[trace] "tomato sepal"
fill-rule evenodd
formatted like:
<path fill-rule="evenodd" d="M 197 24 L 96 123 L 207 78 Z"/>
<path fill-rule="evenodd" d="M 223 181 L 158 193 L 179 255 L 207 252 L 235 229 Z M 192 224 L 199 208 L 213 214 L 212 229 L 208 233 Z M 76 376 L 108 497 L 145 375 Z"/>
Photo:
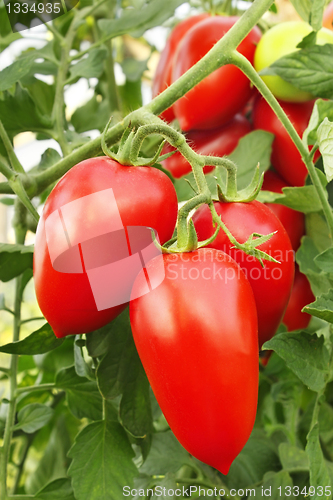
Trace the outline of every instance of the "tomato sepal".
<path fill-rule="evenodd" d="M 230 190 L 228 187 L 228 182 L 224 193 L 223 189 L 220 184 L 217 184 L 218 201 L 225 202 L 229 203 L 234 202 L 238 202 L 247 203 L 254 200 L 258 195 L 261 189 L 263 182 L 264 174 L 260 174 L 259 167 L 259 163 L 256 168 L 255 172 L 250 184 L 245 188 L 239 191 L 235 190 Z"/>

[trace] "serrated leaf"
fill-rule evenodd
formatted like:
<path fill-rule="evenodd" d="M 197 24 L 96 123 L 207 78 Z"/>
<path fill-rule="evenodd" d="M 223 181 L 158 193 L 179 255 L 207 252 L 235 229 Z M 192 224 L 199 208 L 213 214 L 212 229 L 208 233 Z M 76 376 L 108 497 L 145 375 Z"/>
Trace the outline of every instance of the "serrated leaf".
<path fill-rule="evenodd" d="M 306 312 L 312 315 L 320 318 L 333 324 L 333 288 L 328 293 L 324 294 L 319 297 L 312 303 L 306 306 L 301 311 Z"/>
<path fill-rule="evenodd" d="M 66 396 L 68 405 L 73 415 L 80 419 L 85 417 L 94 420 L 98 420 L 102 418 L 102 398 L 98 390 L 96 382 L 86 379 L 88 378 L 78 376 L 74 367 L 69 367 L 61 370 L 57 373 L 55 383 L 57 387 L 66 391 Z"/>
<path fill-rule="evenodd" d="M 60 478 L 55 480 L 48 484 L 39 491 L 34 497 L 37 500 L 75 500 L 73 492 L 71 485 L 71 480 L 68 478 Z"/>
<path fill-rule="evenodd" d="M 333 122 L 330 122 L 326 117 L 318 128 L 317 135 L 319 145 L 319 149 L 322 155 L 324 168 L 327 179 L 330 182 L 333 178 Z M 332 52 L 332 59 L 333 57 L 333 50 Z"/>
<path fill-rule="evenodd" d="M 318 296 L 328 292 L 330 288 L 333 288 L 333 277 L 329 274 L 325 273 L 319 268 L 315 262 L 316 256 L 320 253 L 318 249 L 315 245 L 314 240 L 308 236 L 304 236 L 302 239 L 301 245 L 296 254 L 296 260 L 299 265 L 301 272 L 306 275 L 311 285 L 311 288 L 315 296 Z M 316 242 L 319 240 L 316 237 Z"/>
<path fill-rule="evenodd" d="M 32 433 L 40 429 L 49 422 L 52 417 L 54 413 L 53 409 L 47 406 L 42 404 L 34 403 L 23 407 L 18 413 L 18 423 L 12 428 L 15 430 L 21 429 L 27 433 Z"/>
<path fill-rule="evenodd" d="M 129 33 L 137 37 L 141 36 L 147 30 L 156 26 L 160 26 L 163 22 L 170 18 L 176 8 L 184 2 L 184 0 L 170 0 L 166 2 L 163 0 L 152 0 L 152 1 L 144 5 L 139 9 L 124 9 L 121 16 L 117 19 L 108 20 L 104 19 L 98 21 L 98 25 L 105 35 L 114 37 Z"/>
<path fill-rule="evenodd" d="M 320 211 L 322 208 L 321 202 L 314 186 L 310 184 L 309 186 L 297 187 L 286 187 L 282 188 L 283 194 L 266 191 L 260 191 L 257 200 L 266 203 L 277 203 L 304 213 L 310 213 Z"/>
<path fill-rule="evenodd" d="M 80 77 L 87 78 L 98 78 L 102 74 L 107 53 L 106 48 L 98 48 L 90 51 L 88 57 L 80 60 L 75 64 L 71 66 L 70 71 L 70 81 Z"/>
<path fill-rule="evenodd" d="M 296 333 L 282 333 L 273 337 L 273 338 L 264 344 L 263 349 L 272 349 L 285 361 L 287 366 L 297 375 L 304 384 L 312 390 L 317 392 L 325 387 L 328 373 L 329 359 L 328 351 L 324 345 L 324 337 L 319 338 L 315 335 L 310 335 L 304 332 L 298 332 Z"/>
<path fill-rule="evenodd" d="M 21 60 L 16 61 L 9 66 L 0 71 L 0 92 L 11 88 L 17 82 L 25 76 L 29 71 L 31 67 L 32 63 L 32 58 L 26 58 Z"/>
<path fill-rule="evenodd" d="M 74 444 L 69 453 L 72 462 L 69 468 L 68 473 L 71 478 L 75 497 L 79 500 L 119 500 L 123 495 L 123 487 L 133 485 L 133 479 L 137 474 L 137 470 L 132 460 L 134 454 L 125 432 L 119 423 L 100 421 L 86 426 L 78 435 Z"/>
<path fill-rule="evenodd" d="M 312 428 L 309 433 L 307 437 L 306 453 L 307 453 L 309 459 L 310 471 L 310 483 L 315 489 L 319 486 L 323 487 L 324 491 L 326 486 L 331 486 L 330 476 L 324 459 L 319 439 L 319 425 L 317 422 Z M 313 498 L 317 500 L 320 498 L 327 500 L 331 500 L 331 495 L 324 495 L 326 494 L 320 496 L 316 494 Z"/>
<path fill-rule="evenodd" d="M 317 140 L 317 131 L 319 126 L 326 117 L 331 121 L 333 121 L 333 102 L 331 101 L 318 99 L 315 103 L 312 112 L 309 122 L 308 126 L 303 134 L 303 140 L 307 145 L 315 144 Z"/>
<path fill-rule="evenodd" d="M 269 68 L 266 68 L 259 73 L 262 75 L 277 75 L 279 76 L 299 89 L 310 93 L 315 97 L 333 99 L 333 44 L 326 44 L 324 45 L 316 45 L 299 50 L 283 57 L 274 62 Z"/>
<path fill-rule="evenodd" d="M 177 440 L 171 431 L 167 431 L 154 434 L 153 437 L 150 452 L 146 460 L 140 469 L 140 473 L 152 475 L 164 475 L 166 471 L 171 472 L 176 472 L 185 464 L 191 463 L 189 454 L 181 445 Z"/>
<path fill-rule="evenodd" d="M 327 273 L 333 273 L 333 248 L 328 248 L 328 249 L 316 256 L 314 259 L 315 264 L 323 271 Z"/>
<path fill-rule="evenodd" d="M 0 280 L 6 282 L 18 276 L 24 272 L 28 268 L 32 269 L 33 259 L 33 246 L 29 246 L 0 243 Z"/>
<path fill-rule="evenodd" d="M 55 336 L 51 327 L 47 322 L 42 327 L 31 334 L 27 337 L 20 341 L 10 343 L 0 347 L 0 352 L 11 354 L 24 355 L 33 355 L 46 353 L 58 347 L 64 342 L 64 338 L 59 339 Z"/>
<path fill-rule="evenodd" d="M 305 451 L 295 446 L 291 445 L 287 443 L 281 443 L 279 446 L 279 456 L 283 469 L 284 469 L 291 473 L 299 472 L 303 472 L 309 470 L 309 462 L 308 457 Z"/>
<path fill-rule="evenodd" d="M 307 22 L 311 25 L 314 31 L 318 31 L 322 26 L 322 21 L 324 8 L 326 4 L 326 0 L 291 0 L 291 2 L 302 19 Z"/>
<path fill-rule="evenodd" d="M 254 495 L 257 498 L 262 499 L 266 499 L 268 496 L 272 500 L 289 500 L 288 492 L 292 490 L 293 482 L 290 476 L 287 471 L 282 470 L 276 473 L 272 472 L 268 472 L 264 475 L 263 482 L 262 486 L 256 488 Z M 281 487 L 281 490 L 278 488 Z"/>
<path fill-rule="evenodd" d="M 302 39 L 302 40 L 296 47 L 301 49 L 304 48 L 312 46 L 316 44 L 317 34 L 317 32 L 316 31 L 312 31 Z"/>
<path fill-rule="evenodd" d="M 94 97 L 85 104 L 77 109 L 71 117 L 71 121 L 77 133 L 86 132 L 95 129 L 103 131 L 110 117 L 110 113 L 108 103 L 106 99 L 105 99 L 100 102 L 97 99 L 95 95 Z"/>

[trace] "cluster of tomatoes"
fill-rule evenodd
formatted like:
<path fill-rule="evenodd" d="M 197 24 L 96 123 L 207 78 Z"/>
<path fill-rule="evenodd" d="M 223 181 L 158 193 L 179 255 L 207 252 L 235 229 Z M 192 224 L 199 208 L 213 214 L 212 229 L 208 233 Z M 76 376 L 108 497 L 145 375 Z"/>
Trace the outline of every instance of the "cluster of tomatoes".
<path fill-rule="evenodd" d="M 282 320 L 292 329 L 306 326 L 309 320 L 300 311 L 301 306 L 312 300 L 312 294 L 305 277 L 297 271 L 291 301 L 285 314 L 294 281 L 294 253 L 304 232 L 304 215 L 278 205 L 267 206 L 256 201 L 245 203 L 215 203 L 216 212 L 239 243 L 244 243 L 252 233 L 275 234 L 259 248 L 276 260 L 265 260 L 263 268 L 257 259 L 233 247 L 226 235 L 220 231 L 214 241 L 205 248 L 185 253 L 159 253 L 144 229 L 153 228 L 161 244 L 171 239 L 176 225 L 178 205 L 173 182 L 161 171 L 153 167 L 123 166 L 109 157 L 96 157 L 84 161 L 73 167 L 57 184 L 47 200 L 37 229 L 34 259 L 34 272 L 36 295 L 41 309 L 58 337 L 90 332 L 110 322 L 130 303 L 130 317 L 134 340 L 152 388 L 171 429 L 186 449 L 196 457 L 226 474 L 232 462 L 244 446 L 253 428 L 257 404 L 259 347 L 275 334 Z M 239 139 L 253 128 L 262 128 L 274 133 L 272 164 L 285 180 L 272 171 L 265 175 L 265 189 L 279 192 L 284 185 L 304 185 L 306 173 L 297 150 L 265 101 L 256 96 L 247 78 L 235 67 L 227 65 L 210 75 L 162 115 L 168 122 L 176 117 L 195 149 L 207 155 L 226 155 L 234 149 Z M 154 83 L 155 96 L 195 64 L 236 22 L 236 17 L 213 17 L 203 14 L 182 22 L 173 31 L 162 54 Z M 282 103 L 300 135 L 309 121 L 313 101 L 301 103 Z M 209 208 L 205 205 L 196 210 L 193 221 L 200 242 L 208 238 L 215 232 Z M 260 31 L 254 27 L 237 49 L 253 64 L 262 39 Z M 191 167 L 176 152 L 164 165 L 176 177 L 186 174 Z M 250 106 L 251 122 L 243 110 Z M 307 288 L 307 296 L 299 300 Z"/>

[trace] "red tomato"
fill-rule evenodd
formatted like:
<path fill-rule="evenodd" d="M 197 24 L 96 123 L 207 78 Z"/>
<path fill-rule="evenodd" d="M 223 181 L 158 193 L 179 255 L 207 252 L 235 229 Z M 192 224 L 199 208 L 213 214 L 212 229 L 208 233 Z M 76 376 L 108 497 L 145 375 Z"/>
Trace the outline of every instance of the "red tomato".
<path fill-rule="evenodd" d="M 174 104 L 174 111 L 182 130 L 214 128 L 229 122 L 233 116 L 243 108 L 251 96 L 252 90 L 249 80 L 239 69 L 229 64 L 218 69 L 208 76 Z M 175 57 L 172 76 L 172 82 L 176 80 L 204 56 L 214 45 L 237 21 L 238 17 L 227 17 L 215 16 L 204 20 L 194 26 L 183 38 L 179 44 Z M 255 26 L 240 44 L 237 50 L 252 63 L 256 46 L 261 36 L 260 30 Z"/>
<path fill-rule="evenodd" d="M 60 179 L 47 200 L 37 229 L 34 258 L 34 275 L 37 300 L 43 313 L 58 337 L 92 331 L 108 323 L 122 311 L 128 302 L 133 281 L 142 265 L 135 272 L 142 247 L 150 245 L 146 236 L 151 232 L 146 227 L 155 229 L 161 242 L 165 242 L 172 237 L 177 215 L 177 197 L 171 181 L 163 172 L 151 167 L 133 167 L 123 166 L 107 157 L 99 157 L 86 160 L 75 166 Z"/>
<path fill-rule="evenodd" d="M 179 441 L 193 456 L 227 474 L 230 466 L 249 438 L 255 420 L 258 390 L 258 343 L 256 310 L 252 290 L 244 274 L 239 267 L 229 256 L 216 250 L 204 248 L 191 253 L 162 255 L 162 262 L 157 257 L 146 266 L 151 281 L 158 279 L 164 263 L 165 278 L 159 286 L 144 296 L 142 292 L 145 288 L 145 276 L 141 272 L 134 284 L 133 293 L 142 296 L 130 302 L 130 318 L 133 335 L 138 352 L 157 400 L 172 430 Z"/>
<path fill-rule="evenodd" d="M 180 22 L 172 31 L 161 54 L 152 85 L 152 96 L 155 97 L 167 88 L 171 83 L 172 69 L 176 50 L 179 43 L 186 33 L 196 24 L 200 21 L 208 17 L 208 14 L 204 13 L 199 15 L 193 16 Z M 161 117 L 170 122 L 175 119 L 173 108 L 172 106 L 162 113 Z"/>
<path fill-rule="evenodd" d="M 308 279 L 304 274 L 300 272 L 297 265 L 295 272 L 295 277 L 291 295 L 285 314 L 283 318 L 283 322 L 287 327 L 289 331 L 291 331 L 306 328 L 311 320 L 311 315 L 301 311 L 303 307 L 309 304 L 315 300 L 315 296 L 312 292 Z"/>
<path fill-rule="evenodd" d="M 251 131 L 251 126 L 248 120 L 241 115 L 237 115 L 227 124 L 219 128 L 210 130 L 198 131 L 200 130 L 191 131 L 186 134 L 187 141 L 195 151 L 203 155 L 217 156 L 221 157 L 229 154 L 234 150 L 238 143 L 239 139 Z M 164 168 L 170 171 L 175 178 L 179 178 L 191 172 L 191 166 L 183 156 L 178 151 L 176 153 L 162 162 Z M 175 150 L 168 143 L 164 148 L 162 154 Z M 207 173 L 215 168 L 211 166 L 204 167 L 204 172 Z"/>
<path fill-rule="evenodd" d="M 305 233 L 305 218 L 303 213 L 294 210 L 282 205 L 273 203 L 265 203 L 275 214 L 281 222 L 286 230 L 292 245 L 294 251 L 296 252 L 300 245 L 301 238 Z M 282 188 L 288 187 L 288 184 L 276 173 L 270 170 L 265 173 L 262 189 L 278 193 L 282 193 Z"/>
<path fill-rule="evenodd" d="M 333 30 L 333 2 L 331 2 L 327 7 L 324 12 L 323 19 L 323 27 Z"/>
<path fill-rule="evenodd" d="M 264 99 L 260 97 L 255 103 L 252 116 L 255 129 L 261 129 L 273 133 L 275 137 L 273 144 L 271 159 L 272 164 L 281 176 L 292 186 L 303 186 L 308 173 L 305 165 L 298 150 L 277 116 Z M 302 137 L 303 133 L 307 127 L 312 111 L 314 105 L 314 101 L 299 103 L 280 102 L 281 106 L 288 116 L 300 137 Z M 316 151 L 315 160 L 319 156 Z"/>
<path fill-rule="evenodd" d="M 248 203 L 226 203 L 214 202 L 215 208 L 222 220 L 239 243 L 245 242 L 252 233 L 268 234 L 277 231 L 266 243 L 260 245 L 259 249 L 264 251 L 279 261 L 279 264 L 265 260 L 263 269 L 255 257 L 246 255 L 242 250 L 235 249 L 224 232 L 220 230 L 217 237 L 209 246 L 223 251 L 230 255 L 240 266 L 244 271 L 253 289 L 258 315 L 258 330 L 260 346 L 274 335 L 281 321 L 289 300 L 293 282 L 294 272 L 294 255 L 289 238 L 282 224 L 270 209 L 260 202 L 255 201 Z M 204 240 L 210 237 L 214 232 L 211 213 L 207 205 L 203 205 L 194 213 L 193 220 L 199 240 Z"/>

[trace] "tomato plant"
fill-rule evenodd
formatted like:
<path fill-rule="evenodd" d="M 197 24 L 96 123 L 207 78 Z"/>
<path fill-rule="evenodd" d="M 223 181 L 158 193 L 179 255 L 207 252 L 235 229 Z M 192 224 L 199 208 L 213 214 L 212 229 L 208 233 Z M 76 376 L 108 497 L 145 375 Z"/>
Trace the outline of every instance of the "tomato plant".
<path fill-rule="evenodd" d="M 140 357 L 157 400 L 174 433 L 184 447 L 197 458 L 227 474 L 232 462 L 245 444 L 252 430 L 256 413 L 258 381 L 258 344 L 256 311 L 252 290 L 244 274 L 233 260 L 222 252 L 209 248 L 186 254 L 164 255 L 161 263 L 159 257 L 148 264 L 147 271 L 151 280 L 158 279 L 161 265 L 165 267 L 165 277 L 161 285 L 149 293 L 130 302 L 130 316 L 133 335 Z M 139 296 L 145 285 L 145 276 L 142 272 L 135 281 L 133 292 Z M 160 313 L 155 313 L 157 307 Z"/>
<path fill-rule="evenodd" d="M 207 17 L 207 14 L 203 13 L 198 15 L 192 16 L 180 22 L 172 31 L 160 56 L 159 62 L 156 69 L 152 86 L 152 91 L 153 97 L 157 96 L 171 84 L 173 65 L 178 45 L 187 32 L 196 24 Z M 174 112 L 172 107 L 170 107 L 161 115 L 165 120 L 171 122 L 175 117 Z"/>
<path fill-rule="evenodd" d="M 221 230 L 214 241 L 209 246 L 226 252 L 237 262 L 244 271 L 253 289 L 258 315 L 258 333 L 260 346 L 274 335 L 280 323 L 286 308 L 290 296 L 294 275 L 294 260 L 292 247 L 286 231 L 278 219 L 269 208 L 256 201 L 249 203 L 224 203 L 218 202 L 214 203 L 217 213 L 239 242 L 244 243 L 251 234 L 257 232 L 264 234 L 276 232 L 269 241 L 260 245 L 260 249 L 266 252 L 281 263 L 265 261 L 263 269 L 258 261 L 252 256 L 247 255 L 241 250 L 234 248 L 225 234 Z M 214 232 L 211 213 L 206 205 L 198 209 L 193 218 L 197 233 L 200 240 L 208 239 Z"/>
<path fill-rule="evenodd" d="M 133 167 L 123 166 L 106 156 L 82 162 L 71 169 L 57 184 L 48 198 L 37 229 L 34 259 L 34 276 L 37 299 L 41 309 L 58 337 L 92 331 L 112 321 L 124 308 L 128 302 L 131 285 L 135 277 L 135 268 L 117 272 L 112 267 L 108 292 L 105 284 L 101 284 L 104 295 L 110 294 L 110 305 L 98 302 L 99 290 L 94 291 L 93 287 L 100 287 L 98 280 L 105 280 L 108 265 L 125 259 L 132 254 L 128 233 L 130 227 L 137 226 L 147 227 L 155 229 L 161 242 L 165 242 L 172 236 L 176 220 L 177 208 L 176 194 L 168 177 L 159 170 L 148 167 Z M 103 270 L 100 278 L 94 274 L 101 265 Z M 162 219 L 157 216 L 161 209 L 165 215 Z M 111 254 L 109 248 L 116 247 Z M 152 195 L 147 198 L 148 191 Z M 114 295 L 120 296 L 119 301 Z M 132 264 L 128 261 L 126 267 Z"/>
<path fill-rule="evenodd" d="M 271 159 L 272 164 L 281 176 L 292 186 L 300 186 L 304 185 L 307 174 L 307 170 L 299 152 L 289 135 L 275 114 L 265 100 L 259 97 L 254 106 L 252 115 L 254 128 L 265 130 L 274 134 L 275 138 L 273 144 Z M 313 109 L 314 101 L 309 101 L 305 103 L 295 103 L 279 102 L 282 108 L 288 116 L 300 138 L 307 127 Z M 316 159 L 318 157 L 316 152 Z"/>
<path fill-rule="evenodd" d="M 300 246 L 301 238 L 305 233 L 305 219 L 302 213 L 291 209 L 283 205 L 275 203 L 265 203 L 275 214 L 279 219 L 286 230 L 295 253 Z M 282 193 L 282 189 L 288 186 L 279 175 L 271 170 L 270 170 L 265 173 L 262 189 L 278 193 Z"/>
<path fill-rule="evenodd" d="M 187 141 L 191 144 L 192 148 L 199 153 L 205 155 L 223 156 L 228 155 L 234 150 L 238 143 L 239 139 L 251 131 L 251 126 L 248 120 L 241 115 L 236 115 L 229 123 L 219 128 L 210 130 L 191 131 L 186 134 Z M 172 156 L 163 161 L 163 165 L 175 178 L 179 178 L 187 174 L 191 171 L 191 167 L 189 163 L 179 152 L 175 152 Z M 167 153 L 175 149 L 168 144 L 163 148 L 163 153 Z M 208 166 L 203 168 L 205 173 L 212 171 L 214 167 Z"/>
<path fill-rule="evenodd" d="M 301 21 L 288 22 L 280 23 L 269 30 L 264 34 L 257 46 L 254 57 L 254 63 L 255 69 L 259 72 L 270 65 L 278 59 L 288 54 L 297 50 L 297 46 L 302 40 L 305 37 L 311 33 L 311 28 L 309 24 Z M 303 102 L 313 99 L 312 94 L 298 89 L 278 76 L 268 76 L 262 76 L 264 81 L 276 98 L 284 101 L 295 102 Z M 318 31 L 316 42 L 320 46 L 328 43 L 333 44 L 333 34 L 325 28 Z"/>
<path fill-rule="evenodd" d="M 185 97 L 178 100 L 174 106 L 174 111 L 182 130 L 215 128 L 228 122 L 238 112 L 242 109 L 251 96 L 252 90 L 249 80 L 234 65 L 227 65 L 215 71 L 189 92 Z M 213 45 L 228 32 L 237 21 L 237 17 L 227 17 L 215 16 L 204 20 L 194 26 L 183 38 L 178 47 L 173 66 L 172 81 L 174 82 L 206 54 Z M 260 38 L 260 31 L 255 26 L 236 49 L 251 62 L 253 62 L 255 48 Z"/>

